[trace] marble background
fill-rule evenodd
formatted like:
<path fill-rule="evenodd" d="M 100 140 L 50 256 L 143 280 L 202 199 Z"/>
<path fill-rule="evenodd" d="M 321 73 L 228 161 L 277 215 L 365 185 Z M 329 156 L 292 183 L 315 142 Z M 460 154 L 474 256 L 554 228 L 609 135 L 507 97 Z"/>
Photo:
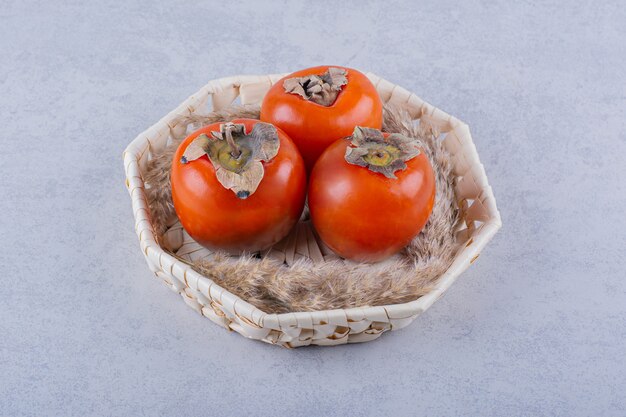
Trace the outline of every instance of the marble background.
<path fill-rule="evenodd" d="M 626 416 L 626 70 L 626 13 L 622 2 L 481 1 L 395 2 L 277 2 L 33 1 L 2 0 L 0 7 L 0 371 L 0 416 L 40 415 L 321 415 Z M 469 124 L 502 213 L 504 227 L 475 263 L 439 302 L 407 328 L 368 344 L 288 351 L 230 334 L 193 312 L 176 295 L 152 277 L 139 250 L 120 155 L 129 141 L 213 77 L 284 72 L 323 63 L 345 65 L 376 73 L 412 91 Z"/>

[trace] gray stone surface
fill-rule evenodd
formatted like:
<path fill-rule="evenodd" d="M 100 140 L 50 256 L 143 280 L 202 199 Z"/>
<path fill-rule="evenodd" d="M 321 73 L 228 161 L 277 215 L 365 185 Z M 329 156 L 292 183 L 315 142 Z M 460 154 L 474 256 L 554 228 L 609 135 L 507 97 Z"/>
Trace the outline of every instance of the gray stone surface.
<path fill-rule="evenodd" d="M 347 415 L 626 416 L 626 220 L 626 13 L 621 2 L 440 2 L 413 5 L 409 2 L 218 2 L 201 5 L 194 2 L 2 1 L 0 5 L 0 252 L 0 415 Z M 283 72 L 323 63 L 339 64 L 375 72 L 469 123 L 501 210 L 504 227 L 478 260 L 437 304 L 407 328 L 368 344 L 289 351 L 247 340 L 220 329 L 185 306 L 181 299 L 153 278 L 138 248 L 120 155 L 129 141 L 209 80 L 227 75 Z"/>

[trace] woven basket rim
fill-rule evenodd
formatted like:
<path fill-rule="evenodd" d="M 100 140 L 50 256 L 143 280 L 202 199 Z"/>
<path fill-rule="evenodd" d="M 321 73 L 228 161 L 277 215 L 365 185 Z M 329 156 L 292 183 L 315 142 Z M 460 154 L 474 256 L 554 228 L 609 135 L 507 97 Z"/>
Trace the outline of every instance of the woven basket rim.
<path fill-rule="evenodd" d="M 170 270 L 176 266 L 184 269 L 185 284 L 192 287 L 208 286 L 207 292 L 215 296 L 220 303 L 235 306 L 238 313 L 253 318 L 253 323 L 259 326 L 282 330 L 286 326 L 297 326 L 302 319 L 315 322 L 324 322 L 329 316 L 357 314 L 369 317 L 377 316 L 400 319 L 415 316 L 415 310 L 424 311 L 434 303 L 452 284 L 465 268 L 459 261 L 460 249 L 452 264 L 438 280 L 432 290 L 418 299 L 404 303 L 375 306 L 354 307 L 345 309 L 291 312 L 285 313 L 266 313 L 192 269 L 189 265 L 177 259 L 159 246 L 155 238 L 155 231 L 149 219 L 149 210 L 144 190 L 143 180 L 140 175 L 139 160 L 149 150 L 151 133 L 160 127 L 169 126 L 168 121 L 180 114 L 195 111 L 186 103 L 193 97 L 206 94 L 217 86 L 229 85 L 236 89 L 247 83 L 258 82 L 260 78 L 268 78 L 272 83 L 288 74 L 244 75 L 219 78 L 208 82 L 196 93 L 162 118 L 155 124 L 138 135 L 123 152 L 127 188 L 132 180 L 138 186 L 131 191 L 135 221 L 135 228 L 140 240 L 140 245 L 147 258 L 152 250 L 162 268 L 169 266 Z M 481 191 L 481 196 L 492 203 L 489 208 L 490 215 L 483 223 L 477 232 L 481 237 L 469 250 L 468 255 L 474 260 L 502 225 L 501 219 L 491 187 L 487 182 Z M 445 119 L 454 128 L 469 128 L 465 123 L 423 101 L 423 114 L 432 114 L 436 111 L 438 119 Z M 374 83 L 390 83 L 372 73 L 365 73 Z M 143 200 L 143 207 L 135 208 L 135 199 Z M 483 165 L 478 163 L 481 173 L 486 177 Z M 140 190 L 140 196 L 132 196 L 136 190 Z M 478 155 L 473 148 L 475 158 L 479 161 Z"/>

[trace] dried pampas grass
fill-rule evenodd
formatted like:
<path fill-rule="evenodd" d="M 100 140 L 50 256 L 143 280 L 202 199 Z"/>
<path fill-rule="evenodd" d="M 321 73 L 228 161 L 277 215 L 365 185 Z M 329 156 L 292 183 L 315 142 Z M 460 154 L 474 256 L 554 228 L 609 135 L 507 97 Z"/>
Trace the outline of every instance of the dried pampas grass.
<path fill-rule="evenodd" d="M 420 139 L 436 173 L 436 197 L 433 211 L 424 229 L 399 255 L 378 264 L 367 264 L 338 260 L 313 265 L 310 260 L 302 259 L 288 266 L 273 259 L 250 256 L 233 257 L 219 253 L 193 263 L 193 268 L 219 285 L 267 313 L 281 313 L 395 304 L 415 300 L 429 291 L 437 280 L 450 266 L 458 246 L 455 239 L 455 231 L 460 218 L 453 187 L 454 179 L 449 157 L 436 133 L 427 126 L 414 124 L 407 112 L 401 108 L 385 106 L 383 131 L 395 132 Z M 173 154 L 183 137 L 175 137 L 171 145 L 151 160 L 144 178 L 154 229 L 160 237 L 176 220 L 171 197 L 169 175 Z M 203 125 L 240 118 L 259 118 L 258 107 L 234 107 L 227 110 L 200 116 L 194 115 L 178 120 L 177 124 L 189 125 L 194 130 Z"/>

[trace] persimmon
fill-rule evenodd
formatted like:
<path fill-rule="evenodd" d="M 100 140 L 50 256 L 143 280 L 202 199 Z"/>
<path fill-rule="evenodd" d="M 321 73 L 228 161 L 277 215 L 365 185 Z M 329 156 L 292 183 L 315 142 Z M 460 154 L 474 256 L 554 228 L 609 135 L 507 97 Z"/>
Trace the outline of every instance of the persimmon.
<path fill-rule="evenodd" d="M 428 158 L 420 148 L 420 141 L 397 134 L 383 134 L 380 130 L 356 127 L 352 136 L 337 141 L 327 148 L 315 165 L 309 180 L 308 202 L 312 221 L 316 231 L 324 243 L 337 254 L 347 259 L 364 262 L 377 262 L 397 253 L 419 234 L 429 217 L 434 204 L 435 192 L 435 177 Z"/>
<path fill-rule="evenodd" d="M 302 154 L 307 170 L 311 170 L 316 160 L 329 145 L 340 138 L 349 136 L 356 125 L 379 129 L 382 125 L 382 113 L 383 105 L 375 87 L 363 73 L 353 69 L 334 66 L 319 66 L 295 72 L 283 78 L 273 85 L 264 97 L 261 107 L 260 119 L 277 126 L 290 136 Z"/>
<path fill-rule="evenodd" d="M 267 248 L 284 238 L 298 220 L 303 210 L 306 192 L 306 174 L 303 161 L 296 147 L 286 134 L 270 124 L 250 119 L 236 119 L 229 123 L 215 123 L 202 128 L 189 135 L 179 146 L 173 158 L 171 174 L 172 196 L 175 210 L 184 228 L 194 240 L 208 248 L 225 250 L 230 252 L 245 251 L 253 252 Z"/>

